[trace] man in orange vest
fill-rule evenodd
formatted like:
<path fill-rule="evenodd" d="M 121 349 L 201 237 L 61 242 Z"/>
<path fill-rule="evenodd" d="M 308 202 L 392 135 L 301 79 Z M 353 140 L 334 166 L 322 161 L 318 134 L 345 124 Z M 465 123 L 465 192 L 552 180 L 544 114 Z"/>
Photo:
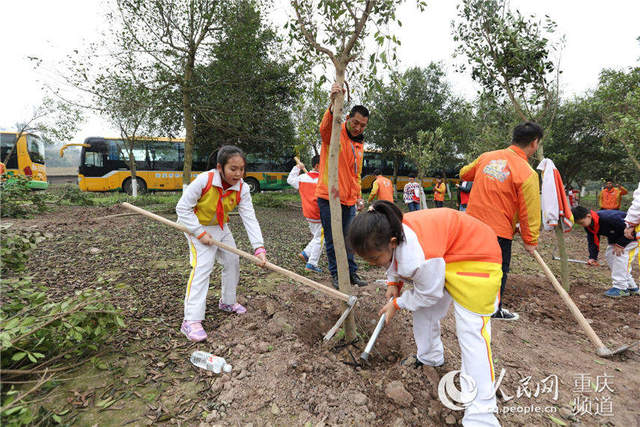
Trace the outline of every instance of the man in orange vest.
<path fill-rule="evenodd" d="M 436 208 L 443 207 L 444 198 L 445 198 L 446 189 L 446 185 L 441 177 L 436 179 L 436 184 L 434 188 L 434 198 L 435 206 Z"/>
<path fill-rule="evenodd" d="M 320 156 L 316 155 L 312 159 L 313 170 L 304 174 L 300 174 L 304 168 L 304 164 L 300 163 L 293 167 L 287 179 L 288 184 L 297 189 L 301 197 L 303 214 L 309 225 L 313 237 L 298 256 L 306 263 L 305 270 L 319 273 L 323 272 L 318 266 L 323 244 L 322 227 L 317 199 L 315 192 L 318 180 L 319 174 L 317 169 L 320 161 Z"/>
<path fill-rule="evenodd" d="M 621 205 L 621 201 L 622 195 L 628 194 L 628 192 L 623 186 L 619 185 L 615 188 L 611 179 L 606 182 L 605 188 L 600 192 L 599 199 L 600 209 L 613 210 L 619 210 Z"/>
<path fill-rule="evenodd" d="M 375 170 L 374 173 L 376 175 L 376 179 L 373 184 L 371 192 L 368 199 L 369 203 L 370 203 L 377 197 L 378 200 L 385 200 L 394 203 L 394 190 L 393 185 L 391 180 L 387 178 L 382 175 L 380 170 Z"/>
<path fill-rule="evenodd" d="M 364 205 L 361 192 L 361 177 L 364 148 L 364 131 L 369 121 L 369 112 L 367 108 L 361 105 L 356 105 L 351 110 L 345 121 L 341 126 L 340 137 L 340 149 L 338 161 L 338 188 L 341 210 L 343 234 L 346 236 L 349 225 L 356 214 L 356 205 L 360 211 Z M 335 82 L 331 89 L 331 103 L 324 115 L 320 125 L 320 133 L 322 141 L 320 158 L 319 177 L 316 192 L 322 226 L 324 230 L 326 252 L 333 285 L 338 290 L 337 265 L 332 235 L 328 185 L 329 149 L 331 138 L 333 118 L 333 102 L 336 95 L 343 89 Z M 353 252 L 347 249 L 351 285 L 366 286 L 366 282 L 359 277 L 356 272 L 358 268 L 354 258 Z"/>
<path fill-rule="evenodd" d="M 526 251 L 532 255 L 537 246 L 541 221 L 541 205 L 538 174 L 531 168 L 527 159 L 535 154 L 543 134 L 542 127 L 532 122 L 527 122 L 514 127 L 512 144 L 509 148 L 484 153 L 470 164 L 461 169 L 460 176 L 462 180 L 474 182 L 466 212 L 490 226 L 496 232 L 502 252 L 502 269 L 503 273 L 500 293 L 501 299 L 499 307 L 493 318 L 507 320 L 517 320 L 519 316 L 502 307 L 502 298 L 510 265 L 512 240 L 518 221 L 522 238 Z"/>

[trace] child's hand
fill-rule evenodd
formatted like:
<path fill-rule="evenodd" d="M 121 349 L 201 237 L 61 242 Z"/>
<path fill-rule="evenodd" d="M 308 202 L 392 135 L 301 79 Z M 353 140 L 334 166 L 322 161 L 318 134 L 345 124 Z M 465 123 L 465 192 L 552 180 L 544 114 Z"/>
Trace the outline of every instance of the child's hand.
<path fill-rule="evenodd" d="M 631 226 L 624 229 L 624 235 L 627 239 L 634 240 L 635 238 L 635 227 Z"/>
<path fill-rule="evenodd" d="M 262 262 L 262 264 L 259 264 L 259 266 L 264 268 L 266 265 L 267 261 L 266 257 L 266 253 L 261 253 L 257 255 L 256 255 Z"/>
<path fill-rule="evenodd" d="M 382 308 L 378 313 L 381 317 L 382 314 L 386 314 L 385 323 L 386 324 L 388 324 L 395 314 L 397 310 L 394 304 L 394 300 L 392 300 L 385 304 Z"/>
<path fill-rule="evenodd" d="M 624 248 L 618 245 L 614 245 L 613 248 L 613 252 L 615 256 L 620 256 L 623 254 L 624 250 Z"/>
<path fill-rule="evenodd" d="M 211 235 L 207 232 L 204 236 L 202 236 L 199 240 L 201 243 L 206 245 L 211 246 L 214 244 L 214 240 Z"/>
<path fill-rule="evenodd" d="M 387 286 L 387 290 L 385 294 L 385 298 L 388 302 L 389 299 L 398 297 L 400 293 L 398 288 L 397 286 L 389 285 L 391 286 Z"/>

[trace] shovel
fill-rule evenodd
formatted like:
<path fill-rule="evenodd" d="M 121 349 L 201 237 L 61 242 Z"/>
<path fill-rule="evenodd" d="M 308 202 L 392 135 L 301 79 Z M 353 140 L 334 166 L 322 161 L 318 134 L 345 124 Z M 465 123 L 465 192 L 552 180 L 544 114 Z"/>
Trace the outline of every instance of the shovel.
<path fill-rule="evenodd" d="M 637 342 L 622 346 L 613 351 L 608 349 L 601 341 L 582 314 L 571 298 L 558 281 L 538 252 L 534 250 L 534 256 L 543 269 L 545 274 L 570 310 L 576 320 L 596 347 L 596 354 L 601 357 L 608 358 L 626 351 L 639 343 Z"/>
<path fill-rule="evenodd" d="M 298 282 L 321 292 L 333 298 L 341 300 L 348 304 L 345 311 L 334 326 L 325 337 L 327 341 L 337 330 L 344 321 L 349 313 L 353 308 L 357 300 L 357 296 L 351 296 L 307 278 L 291 271 L 285 269 L 267 261 L 263 266 L 263 261 L 259 258 L 236 248 L 214 240 L 213 243 L 220 248 L 245 258 L 256 264 L 286 276 Z M 121 205 L 128 209 L 165 224 L 188 234 L 191 234 L 185 226 L 125 202 Z"/>

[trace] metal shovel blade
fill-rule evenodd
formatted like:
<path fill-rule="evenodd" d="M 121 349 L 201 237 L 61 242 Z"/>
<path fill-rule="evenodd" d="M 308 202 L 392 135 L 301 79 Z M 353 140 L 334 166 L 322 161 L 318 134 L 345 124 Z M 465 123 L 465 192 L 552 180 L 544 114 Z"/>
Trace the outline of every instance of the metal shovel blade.
<path fill-rule="evenodd" d="M 620 354 L 629 350 L 633 347 L 637 345 L 640 341 L 638 341 L 631 344 L 622 346 L 613 351 L 612 351 L 605 347 L 598 348 L 597 353 L 598 356 L 605 358 L 611 357 L 615 355 Z"/>

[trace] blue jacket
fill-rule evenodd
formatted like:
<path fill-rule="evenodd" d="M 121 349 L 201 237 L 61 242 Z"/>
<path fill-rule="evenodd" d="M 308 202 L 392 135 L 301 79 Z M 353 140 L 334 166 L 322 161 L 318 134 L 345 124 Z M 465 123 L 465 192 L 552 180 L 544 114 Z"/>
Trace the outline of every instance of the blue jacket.
<path fill-rule="evenodd" d="M 585 227 L 588 242 L 590 259 L 597 259 L 599 251 L 599 238 L 596 238 L 596 234 L 599 236 L 606 236 L 610 245 L 619 245 L 623 248 L 633 241 L 624 237 L 624 230 L 626 227 L 624 220 L 626 213 L 618 210 L 600 210 L 594 213 L 598 216 L 597 221 L 594 217 L 590 227 Z M 596 221 L 598 225 L 597 233 L 595 228 Z"/>

